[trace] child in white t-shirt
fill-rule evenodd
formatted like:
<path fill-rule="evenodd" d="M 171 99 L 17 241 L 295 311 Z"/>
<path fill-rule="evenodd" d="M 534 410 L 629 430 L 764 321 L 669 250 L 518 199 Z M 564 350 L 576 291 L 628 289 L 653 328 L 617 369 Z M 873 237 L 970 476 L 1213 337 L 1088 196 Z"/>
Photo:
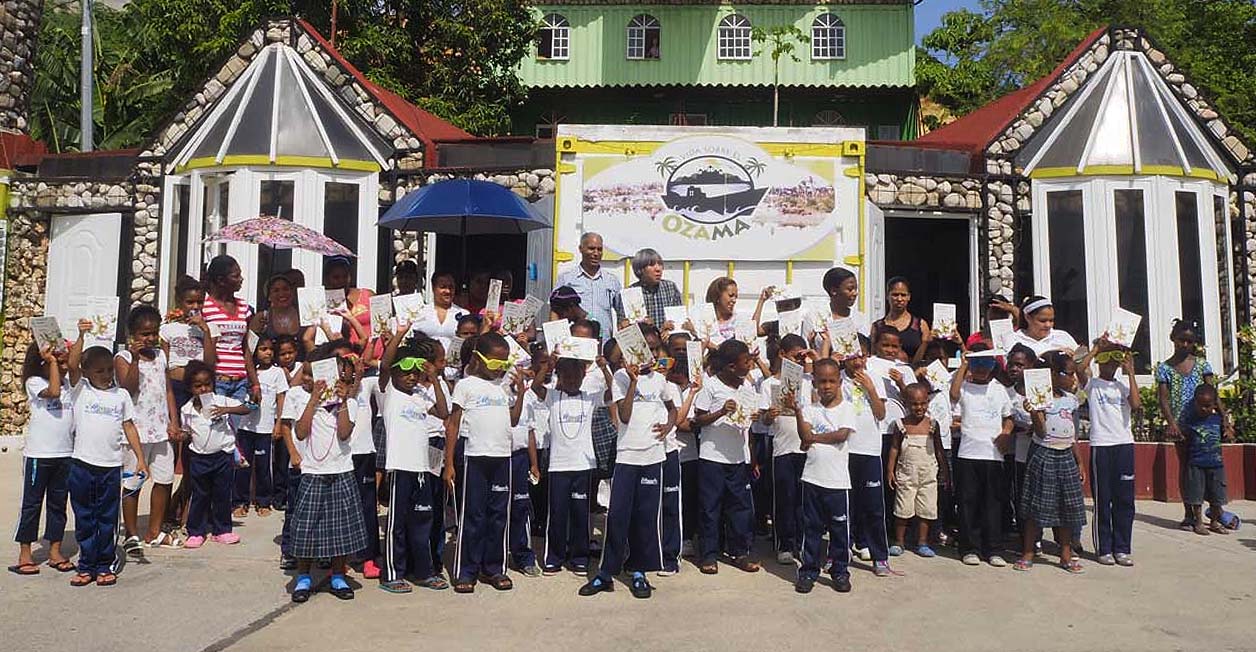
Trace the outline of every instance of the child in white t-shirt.
<path fill-rule="evenodd" d="M 1012 405 L 1005 388 L 993 380 L 997 362 L 993 355 L 974 356 L 966 352 L 952 380 L 950 395 L 960 422 L 960 438 L 954 478 L 957 487 L 960 519 L 960 550 L 964 565 L 978 565 L 984 557 L 994 567 L 1006 567 L 1007 561 L 996 552 L 1002 540 L 1002 517 L 1004 504 L 1007 499 L 1004 471 L 1004 454 L 1012 445 Z"/>
<path fill-rule="evenodd" d="M 668 355 L 675 361 L 667 376 L 681 400 L 677 410 L 677 424 L 665 442 L 668 458 L 664 465 L 664 512 L 663 535 L 664 569 L 658 575 L 666 576 L 679 572 L 681 556 L 691 557 L 694 553 L 699 523 L 698 469 L 699 449 L 696 432 L 690 421 L 696 396 L 701 389 L 705 374 L 699 370 L 694 379 L 689 378 L 687 343 L 692 340 L 688 332 L 675 332 L 667 338 Z"/>
<path fill-rule="evenodd" d="M 1131 427 L 1131 415 L 1142 408 L 1132 353 L 1129 349 L 1100 339 L 1077 370 L 1084 383 L 1083 400 L 1088 407 L 1090 424 L 1090 478 L 1095 507 L 1094 543 L 1098 564 L 1132 566 L 1131 547 L 1132 528 L 1135 512 L 1134 438 Z M 1089 366 L 1092 361 L 1098 364 L 1099 375 L 1089 377 Z M 1118 369 L 1124 373 L 1121 377 L 1117 376 Z"/>
<path fill-rule="evenodd" d="M 272 454 L 278 417 L 282 412 L 283 400 L 289 386 L 285 369 L 276 364 L 276 349 L 274 338 L 268 334 L 260 334 L 252 354 L 260 390 L 258 408 L 250 412 L 240 420 L 236 436 L 237 447 L 248 464 L 236 467 L 232 500 L 234 518 L 245 518 L 251 503 L 259 516 L 267 516 L 270 512 L 272 497 Z"/>
<path fill-rule="evenodd" d="M 100 586 L 114 585 L 118 579 L 111 569 L 116 556 L 116 527 L 120 506 L 120 489 L 126 448 L 137 457 L 136 473 L 147 476 L 149 472 L 134 423 L 134 408 L 129 393 L 114 384 L 114 371 L 111 364 L 112 352 L 103 346 L 92 346 L 83 352 L 81 370 L 84 378 L 76 384 L 71 397 L 75 435 L 68 485 L 75 521 L 75 534 L 79 549 L 78 572 L 70 582 L 72 586 L 84 586 L 94 581 Z"/>
<path fill-rule="evenodd" d="M 773 375 L 764 379 L 760 386 L 763 398 L 768 407 L 760 418 L 768 427 L 768 435 L 771 441 L 772 508 L 774 545 L 778 564 L 792 565 L 801 545 L 802 521 L 801 478 L 806 457 L 793 414 L 782 406 L 782 383 L 780 373 L 783 359 L 805 365 L 808 349 L 806 341 L 800 335 L 788 334 L 781 338 L 773 364 Z M 794 400 L 804 409 L 811 404 L 812 387 L 810 379 L 804 377 Z"/>
<path fill-rule="evenodd" d="M 548 479 L 548 514 L 542 569 L 545 575 L 559 574 L 564 565 L 578 575 L 586 575 L 589 561 L 589 540 L 591 533 L 590 500 L 597 461 L 592 438 L 593 411 L 610 402 L 612 378 L 606 360 L 599 356 L 597 364 L 604 381 L 605 391 L 590 391 L 583 388 L 589 362 L 573 358 L 545 359 L 532 384 L 532 391 L 547 409 L 550 449 L 548 465 L 544 471 Z M 550 388 L 543 382 L 552 365 L 555 377 L 554 387 Z"/>
<path fill-rule="evenodd" d="M 444 505 L 438 499 L 441 482 L 432 463 L 429 438 L 448 414 L 446 387 L 441 377 L 444 363 L 437 341 L 417 334 L 405 340 L 411 329 L 404 325 L 388 337 L 388 345 L 382 358 L 379 384 L 382 388 L 379 406 L 384 425 L 387 453 L 385 457 L 386 479 L 384 491 L 389 510 L 385 528 L 380 588 L 393 593 L 408 593 L 413 589 L 405 577 L 414 576 L 419 586 L 435 590 L 448 589 L 448 581 L 439 574 L 434 556 L 433 531 Z"/>
<path fill-rule="evenodd" d="M 849 404 L 855 415 L 854 429 L 847 443 L 852 488 L 850 492 L 851 503 L 849 516 L 852 524 L 852 542 L 856 552 L 863 561 L 872 561 L 875 576 L 884 577 L 892 575 L 888 562 L 889 549 L 885 510 L 885 470 L 882 454 L 883 437 L 881 423 L 887 416 L 886 399 L 881 395 L 885 390 L 885 384 L 894 382 L 868 370 L 868 341 L 860 335 L 861 355 L 848 357 L 842 362 L 843 370 L 842 382 L 843 402 Z M 893 336 L 881 331 L 883 337 L 888 339 Z"/>
<path fill-rule="evenodd" d="M 806 456 L 802 477 L 803 525 L 800 566 L 795 584 L 796 593 L 810 593 L 826 559 L 831 562 L 829 569 L 835 590 L 842 593 L 851 591 L 849 568 L 850 552 L 849 491 L 851 487 L 847 447 L 847 441 L 855 427 L 855 416 L 851 405 L 843 400 L 841 369 L 836 361 L 826 358 L 814 362 L 813 381 L 817 401 L 805 408 L 800 407 L 795 396 L 789 395 L 784 399 L 794 418 Z M 823 539 L 826 532 L 829 536 L 827 550 Z"/>
<path fill-rule="evenodd" d="M 294 504 L 290 504 L 290 554 L 298 559 L 296 584 L 292 593 L 292 600 L 299 603 L 309 600 L 313 586 L 310 571 L 314 560 L 331 559 L 330 592 L 339 599 L 352 599 L 355 593 L 344 578 L 349 557 L 366 550 L 367 534 L 361 511 L 359 490 L 354 481 L 352 453 L 349 443 L 358 414 L 358 402 L 353 391 L 357 381 L 352 362 L 334 357 L 335 342 L 316 347 L 303 365 L 302 386 L 290 388 L 287 393 L 282 421 L 293 433 L 301 471 Z M 327 359 L 338 359 L 339 378 L 334 387 L 313 378 L 312 363 Z"/>
<path fill-rule="evenodd" d="M 720 543 L 720 529 L 725 528 L 725 551 L 732 565 L 746 572 L 757 572 L 761 565 L 750 557 L 754 514 L 750 485 L 752 478 L 758 475 L 758 467 L 748 443 L 748 429 L 764 406 L 761 396 L 747 377 L 755 363 L 746 344 L 735 339 L 724 341 L 712 354 L 711 368 L 716 374 L 705 380 L 694 404 L 695 415 L 689 421 L 700 430 L 699 490 L 701 509 L 701 552 L 699 568 L 704 575 L 718 573 L 716 561 Z"/>
<path fill-rule="evenodd" d="M 193 487 L 188 512 L 188 537 L 184 547 L 191 549 L 200 548 L 208 537 L 221 544 L 236 544 L 241 538 L 232 531 L 231 494 L 234 483 L 234 456 L 236 448 L 236 434 L 228 415 L 244 416 L 250 413 L 249 408 L 236 399 L 215 394 L 215 376 L 212 369 L 200 361 L 189 361 L 184 377 L 193 398 L 181 408 L 183 427 L 189 438 L 186 473 Z"/>
<path fill-rule="evenodd" d="M 454 389 L 446 436 L 444 482 L 451 491 L 456 487 L 461 494 L 454 588 L 457 593 L 473 593 L 476 582 L 482 580 L 497 590 L 510 590 L 514 586 L 507 574 L 506 551 L 508 547 L 509 503 L 512 494 L 510 460 L 512 445 L 512 429 L 520 421 L 525 391 L 522 375 L 516 372 L 514 379 L 516 390 L 513 405 L 500 381 L 512 366 L 510 347 L 503 337 L 495 333 L 486 333 L 478 337 L 466 368 L 466 377 L 459 381 Z M 461 469 L 455 470 L 454 456 L 459 437 L 465 438 Z"/>
<path fill-rule="evenodd" d="M 49 545 L 49 567 L 60 572 L 72 572 L 76 567 L 60 552 L 67 521 L 68 482 L 74 443 L 72 389 L 81 377 L 80 368 L 69 364 L 69 356 L 79 359 L 83 343 L 83 331 L 69 350 L 63 342 L 41 348 L 34 341 L 28 347 L 22 369 L 22 377 L 30 413 L 26 430 L 26 441 L 23 451 L 23 478 L 20 517 L 15 539 L 20 544 L 19 561 L 7 570 L 20 575 L 36 575 L 40 568 L 33 560 L 32 545 L 37 539 L 41 511 L 46 510 L 47 516 L 43 537 Z"/>

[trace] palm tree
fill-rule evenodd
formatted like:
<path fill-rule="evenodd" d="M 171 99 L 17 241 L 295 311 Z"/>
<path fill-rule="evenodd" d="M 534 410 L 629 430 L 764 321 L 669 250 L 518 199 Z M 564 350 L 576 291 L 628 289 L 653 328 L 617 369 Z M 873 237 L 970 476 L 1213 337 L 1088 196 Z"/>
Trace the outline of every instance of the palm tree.
<path fill-rule="evenodd" d="M 761 176 L 767 167 L 765 163 L 752 156 L 747 161 L 745 165 L 746 169 L 756 177 Z"/>
<path fill-rule="evenodd" d="M 669 176 L 677 167 L 676 161 L 674 157 L 669 156 L 655 163 L 656 172 L 663 177 Z"/>

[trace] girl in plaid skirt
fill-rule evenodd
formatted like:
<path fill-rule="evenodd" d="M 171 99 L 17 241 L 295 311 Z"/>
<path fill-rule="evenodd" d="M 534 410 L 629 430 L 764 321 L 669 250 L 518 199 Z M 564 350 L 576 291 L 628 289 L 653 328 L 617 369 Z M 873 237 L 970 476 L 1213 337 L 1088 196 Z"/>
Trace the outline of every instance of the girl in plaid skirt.
<path fill-rule="evenodd" d="M 298 559 L 298 576 L 292 595 L 293 602 L 306 602 L 313 588 L 309 570 L 315 559 L 331 559 L 330 593 L 341 599 L 352 599 L 355 595 L 345 578 L 347 558 L 366 549 L 367 533 L 362 513 L 360 492 L 354 481 L 354 466 L 349 442 L 358 413 L 358 402 L 355 398 L 356 376 L 353 363 L 332 356 L 335 341 L 315 349 L 305 363 L 302 386 L 289 389 L 282 417 L 285 426 L 292 429 L 294 443 L 301 460 L 301 479 L 293 505 L 290 538 L 291 554 Z M 311 363 L 327 359 L 339 359 L 339 379 L 334 388 L 330 388 L 321 380 L 315 380 Z"/>
<path fill-rule="evenodd" d="M 1013 566 L 1018 570 L 1030 570 L 1035 554 L 1035 545 L 1042 528 L 1051 527 L 1061 550 L 1061 567 L 1074 575 L 1084 571 L 1073 550 L 1074 535 L 1086 524 L 1082 488 L 1084 480 L 1076 442 L 1078 400 L 1072 393 L 1076 386 L 1075 363 L 1068 353 L 1053 351 L 1045 354 L 1045 361 L 1052 373 L 1053 399 L 1047 409 L 1031 411 L 1034 433 L 1027 465 L 1025 485 L 1019 511 L 1025 518 L 1022 557 Z"/>

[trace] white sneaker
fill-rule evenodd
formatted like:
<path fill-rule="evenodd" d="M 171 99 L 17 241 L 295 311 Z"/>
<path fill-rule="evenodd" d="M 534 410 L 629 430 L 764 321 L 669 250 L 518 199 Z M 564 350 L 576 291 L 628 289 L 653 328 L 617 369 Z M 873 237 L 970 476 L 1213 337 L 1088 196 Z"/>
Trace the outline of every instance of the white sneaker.
<path fill-rule="evenodd" d="M 1005 559 L 998 555 L 992 555 L 987 560 L 990 566 L 999 568 L 1004 567 L 1008 565 Z"/>
<path fill-rule="evenodd" d="M 788 551 L 779 551 L 776 556 L 777 563 L 783 565 L 791 565 L 796 562 L 792 553 Z"/>
<path fill-rule="evenodd" d="M 869 548 L 859 548 L 857 547 L 853 549 L 854 553 L 858 556 L 861 561 L 871 561 L 872 557 Z"/>
<path fill-rule="evenodd" d="M 1130 555 L 1125 553 L 1115 553 L 1115 561 L 1118 566 L 1129 567 L 1134 566 L 1134 561 Z"/>
<path fill-rule="evenodd" d="M 972 566 L 976 566 L 980 564 L 980 559 L 978 555 L 971 553 L 962 556 L 962 563 L 966 565 Z"/>
<path fill-rule="evenodd" d="M 663 569 L 656 572 L 656 577 L 670 577 L 676 575 L 680 571 L 676 570 Z"/>
<path fill-rule="evenodd" d="M 1100 565 L 1111 566 L 1116 564 L 1115 557 L 1111 554 L 1105 554 L 1097 557 L 1097 561 Z"/>

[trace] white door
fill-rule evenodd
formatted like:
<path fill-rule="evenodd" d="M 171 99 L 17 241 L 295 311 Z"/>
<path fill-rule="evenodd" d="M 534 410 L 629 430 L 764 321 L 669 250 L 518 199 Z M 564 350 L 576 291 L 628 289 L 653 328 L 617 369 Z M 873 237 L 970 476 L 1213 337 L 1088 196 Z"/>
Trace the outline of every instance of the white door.
<path fill-rule="evenodd" d="M 80 314 L 77 308 L 83 305 L 88 297 L 112 297 L 118 295 L 121 214 L 117 213 L 81 215 L 59 215 L 51 217 L 51 235 L 48 260 L 48 273 L 45 297 L 45 314 L 57 317 L 67 338 L 73 331 L 66 326 Z"/>

